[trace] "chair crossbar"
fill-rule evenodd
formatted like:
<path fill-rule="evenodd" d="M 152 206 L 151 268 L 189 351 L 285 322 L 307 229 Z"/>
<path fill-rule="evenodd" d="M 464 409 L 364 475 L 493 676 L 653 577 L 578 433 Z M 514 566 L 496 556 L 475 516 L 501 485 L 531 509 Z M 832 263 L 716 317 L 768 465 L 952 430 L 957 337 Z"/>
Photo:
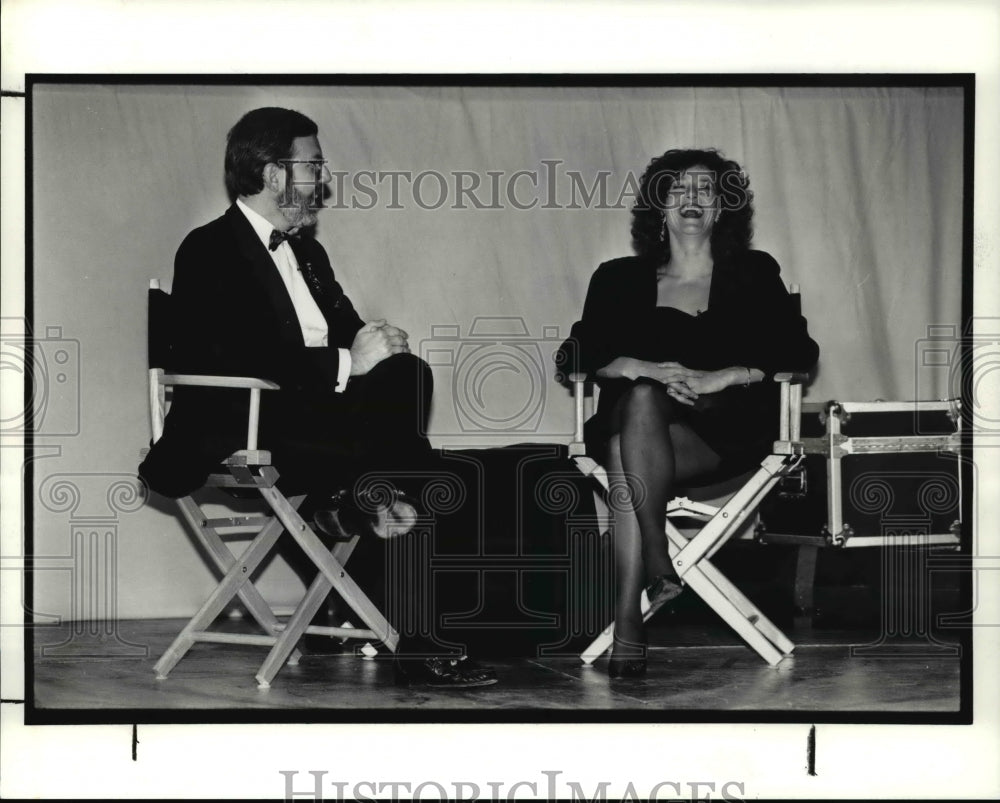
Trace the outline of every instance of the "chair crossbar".
<path fill-rule="evenodd" d="M 220 573 L 226 575 L 235 563 L 236 559 L 231 550 L 225 545 L 216 529 L 207 525 L 200 508 L 190 496 L 177 499 L 178 507 L 199 542 L 212 559 Z M 265 632 L 275 632 L 278 622 L 270 607 L 253 585 L 249 583 L 239 588 L 238 593 L 240 600 Z M 265 526 L 257 537 L 270 538 L 275 532 L 280 533 L 282 524 L 273 517 Z M 296 504 L 301 504 L 303 496 L 293 498 Z"/>
<path fill-rule="evenodd" d="M 283 631 L 257 676 L 260 685 L 265 688 L 284 660 L 283 656 L 291 652 L 301 635 L 331 589 L 336 590 L 358 615 L 369 631 L 393 653 L 397 648 L 399 635 L 344 568 L 343 564 L 354 548 L 357 538 L 336 545 L 332 551 L 328 551 L 322 542 L 298 515 L 296 509 L 274 488 L 262 488 L 261 493 L 292 536 L 320 571 Z M 349 637 L 356 638 L 361 631 L 355 630 Z"/>
<path fill-rule="evenodd" d="M 710 559 L 742 526 L 779 479 L 797 466 L 802 458 L 771 455 L 762 460 L 760 469 L 721 507 L 693 501 L 684 497 L 672 500 L 668 506 L 665 533 L 672 562 L 681 580 L 693 590 L 771 666 L 775 666 L 794 650 L 794 645 L 747 597 L 712 564 Z M 581 660 L 588 665 L 613 647 L 614 625 L 613 621 L 581 654 Z M 691 516 L 709 519 L 693 538 L 684 535 L 670 520 L 671 516 Z M 608 484 L 607 473 L 589 458 L 575 458 L 583 471 L 596 478 L 607 490 Z M 644 622 L 656 612 L 644 591 L 640 602 Z"/>
<path fill-rule="evenodd" d="M 695 536 L 689 540 L 675 564 L 682 579 L 687 568 L 705 557 L 711 557 L 743 524 L 748 516 L 756 510 L 760 503 L 781 477 L 790 470 L 796 462 L 772 455 L 765 458 L 761 467 L 746 484 L 727 501 Z"/>
<path fill-rule="evenodd" d="M 324 636 L 333 638 L 350 639 L 358 639 L 379 640 L 378 635 L 369 629 L 348 627 L 314 626 L 308 626 L 304 632 L 311 635 Z M 281 625 L 282 630 L 287 626 Z"/>
<path fill-rule="evenodd" d="M 698 502 L 691 500 L 686 497 L 678 497 L 669 502 L 667 508 L 667 516 L 682 517 L 695 517 L 707 519 L 712 517 L 719 511 L 719 506 Z"/>
<path fill-rule="evenodd" d="M 278 517 L 320 571 L 320 575 L 314 582 L 314 586 L 327 583 L 344 598 L 356 600 L 352 606 L 367 626 L 377 634 L 378 639 L 394 650 L 399 636 L 388 624 L 382 615 L 345 570 L 341 562 L 348 549 L 353 550 L 353 542 L 338 544 L 332 552 L 328 551 L 316 534 L 308 527 L 287 500 L 274 489 L 262 489 L 262 494 L 275 511 Z"/>
<path fill-rule="evenodd" d="M 260 493 L 275 514 L 269 517 L 236 517 L 206 520 L 197 504 L 189 496 L 177 501 L 184 516 L 223 575 L 217 587 L 156 664 L 157 678 L 164 679 L 193 644 L 203 642 L 267 646 L 271 648 L 255 677 L 261 688 L 267 688 L 284 663 L 296 664 L 301 656 L 295 645 L 305 633 L 334 637 L 381 642 L 391 651 L 395 651 L 399 636 L 346 571 L 344 564 L 351 554 L 357 539 L 337 544 L 331 553 L 297 512 L 305 496 L 286 497 L 274 488 L 260 487 Z M 299 543 L 319 570 L 319 574 L 289 619 L 282 624 L 249 580 L 279 538 L 286 531 Z M 332 588 L 336 589 L 366 624 L 365 628 L 325 628 L 308 625 Z M 234 597 L 239 597 L 265 632 L 260 635 L 221 633 L 210 630 L 210 626 Z M 265 524 L 240 556 L 235 556 L 220 538 L 219 527 L 252 519 Z"/>
<path fill-rule="evenodd" d="M 225 530 L 257 531 L 271 521 L 271 517 L 235 516 L 237 517 L 230 517 L 210 519 L 205 519 L 205 526 L 218 530 L 227 529 Z"/>
<path fill-rule="evenodd" d="M 271 464 L 271 455 L 269 451 L 265 450 L 240 450 L 232 455 L 224 461 L 224 465 L 231 466 L 236 465 L 257 467 Z"/>
<path fill-rule="evenodd" d="M 685 582 L 771 666 L 777 665 L 795 646 L 730 582 L 719 572 L 709 560 L 703 559 L 686 573 Z"/>
<path fill-rule="evenodd" d="M 209 476 L 204 487 L 227 488 L 271 488 L 277 480 L 265 475 L 258 476 L 250 474 L 245 474 L 238 478 L 235 476 L 227 474 L 214 474 Z M 233 467 L 237 471 L 240 467 Z"/>
<path fill-rule="evenodd" d="M 159 680 L 164 678 L 195 642 L 193 634 L 206 631 L 227 605 L 240 591 L 273 547 L 281 532 L 281 527 L 268 527 L 254 539 L 240 556 L 234 559 L 233 564 L 196 614 L 188 623 L 154 667 Z"/>
<path fill-rule="evenodd" d="M 277 640 L 276 636 L 230 633 L 211 631 L 195 631 L 190 634 L 192 642 L 204 643 L 245 644 L 255 646 L 272 646 Z"/>

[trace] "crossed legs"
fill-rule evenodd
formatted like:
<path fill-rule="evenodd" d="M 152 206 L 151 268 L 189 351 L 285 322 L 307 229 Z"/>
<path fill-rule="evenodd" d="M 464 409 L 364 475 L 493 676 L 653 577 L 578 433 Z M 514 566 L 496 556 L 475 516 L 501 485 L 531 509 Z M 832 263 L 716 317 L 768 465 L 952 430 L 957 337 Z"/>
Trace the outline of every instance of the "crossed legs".
<path fill-rule="evenodd" d="M 614 520 L 617 581 L 613 659 L 644 657 L 646 644 L 640 607 L 641 591 L 661 576 L 673 573 L 665 536 L 666 508 L 678 484 L 717 468 L 721 459 L 683 420 L 678 406 L 658 383 L 636 382 L 619 399 L 612 418 L 613 433 L 608 445 L 609 494 Z"/>

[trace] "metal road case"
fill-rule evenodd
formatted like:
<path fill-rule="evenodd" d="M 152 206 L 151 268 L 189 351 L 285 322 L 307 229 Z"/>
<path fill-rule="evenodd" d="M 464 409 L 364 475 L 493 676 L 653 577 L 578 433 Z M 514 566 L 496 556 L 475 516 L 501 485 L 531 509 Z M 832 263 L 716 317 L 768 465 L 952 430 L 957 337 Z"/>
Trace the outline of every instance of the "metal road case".
<path fill-rule="evenodd" d="M 756 535 L 759 540 L 845 547 L 911 545 L 957 547 L 961 545 L 962 483 L 959 457 L 961 420 L 958 400 L 905 402 L 833 402 L 803 405 L 801 435 L 791 448 L 806 455 L 801 469 L 783 481 L 762 505 Z"/>

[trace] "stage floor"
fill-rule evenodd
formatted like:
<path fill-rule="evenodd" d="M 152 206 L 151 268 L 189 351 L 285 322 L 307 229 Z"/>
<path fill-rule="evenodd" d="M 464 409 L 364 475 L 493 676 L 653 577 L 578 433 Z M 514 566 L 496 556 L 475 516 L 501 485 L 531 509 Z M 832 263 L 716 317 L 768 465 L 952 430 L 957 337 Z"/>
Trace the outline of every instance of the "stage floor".
<path fill-rule="evenodd" d="M 259 689 L 253 676 L 266 654 L 265 648 L 216 644 L 196 644 L 165 680 L 156 680 L 153 665 L 185 622 L 179 619 L 122 621 L 114 634 L 87 633 L 85 625 L 36 628 L 33 665 L 34 708 L 45 721 L 189 721 L 260 715 L 261 721 L 279 713 L 296 721 L 352 720 L 363 721 L 420 718 L 436 712 L 484 720 L 550 721 L 606 718 L 642 721 L 760 716 L 779 721 L 823 720 L 823 713 L 847 721 L 891 721 L 899 714 L 908 722 L 960 710 L 960 657 L 948 641 L 912 640 L 871 648 L 879 641 L 877 631 L 816 629 L 802 624 L 786 631 L 796 644 L 794 654 L 772 669 L 721 623 L 687 623 L 658 618 L 650 627 L 651 652 L 648 673 L 643 679 L 609 681 L 604 657 L 588 668 L 574 655 L 490 659 L 501 679 L 495 686 L 463 691 L 410 690 L 394 687 L 389 662 L 362 658 L 350 650 L 328 655 L 304 654 L 297 665 L 283 667 L 269 689 Z M 249 622 L 225 620 L 225 628 L 251 633 Z"/>

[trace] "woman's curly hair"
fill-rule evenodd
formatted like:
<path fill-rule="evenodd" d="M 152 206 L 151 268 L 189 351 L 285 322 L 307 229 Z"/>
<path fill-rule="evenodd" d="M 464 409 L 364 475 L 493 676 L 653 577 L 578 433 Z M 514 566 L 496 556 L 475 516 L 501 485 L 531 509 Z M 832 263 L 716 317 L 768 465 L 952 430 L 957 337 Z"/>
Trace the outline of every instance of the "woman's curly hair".
<path fill-rule="evenodd" d="M 721 213 L 713 228 L 711 239 L 712 256 L 716 260 L 732 258 L 748 250 L 752 239 L 753 195 L 749 188 L 749 181 L 738 163 L 727 159 L 716 149 L 673 149 L 650 161 L 640 181 L 639 194 L 632 211 L 631 231 L 634 249 L 638 255 L 664 262 L 670 259 L 669 238 L 662 236 L 666 203 L 670 188 L 684 171 L 696 166 L 704 167 L 713 174 L 721 203 Z"/>

